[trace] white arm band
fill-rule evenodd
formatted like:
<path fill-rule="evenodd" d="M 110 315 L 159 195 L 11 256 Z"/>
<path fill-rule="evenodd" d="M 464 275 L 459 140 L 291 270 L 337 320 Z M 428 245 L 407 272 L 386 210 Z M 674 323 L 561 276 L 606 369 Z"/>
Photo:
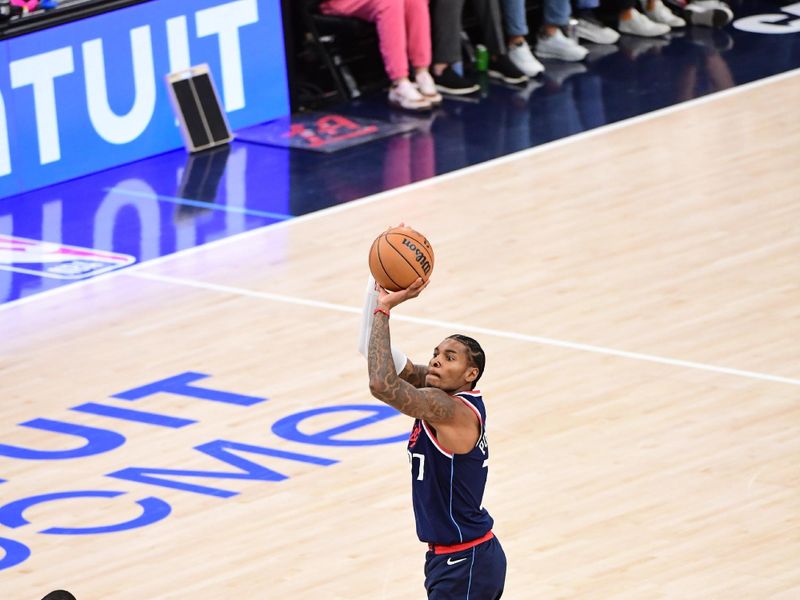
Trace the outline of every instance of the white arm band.
<path fill-rule="evenodd" d="M 361 319 L 361 329 L 359 335 L 358 352 L 365 357 L 367 356 L 367 351 L 374 315 L 374 311 L 377 306 L 378 297 L 379 295 L 374 278 L 370 275 L 367 283 L 366 294 Z"/>
<path fill-rule="evenodd" d="M 391 351 L 394 364 L 398 375 L 402 372 L 406 365 L 408 361 L 407 357 L 402 351 L 398 349 L 391 345 Z"/>
<path fill-rule="evenodd" d="M 374 278 L 370 275 L 367 285 L 364 306 L 362 311 L 361 326 L 359 337 L 358 352 L 366 357 L 374 316 L 374 311 L 377 306 L 379 293 Z M 392 356 L 396 371 L 399 375 L 405 367 L 408 360 L 405 354 L 393 346 L 391 348 Z"/>

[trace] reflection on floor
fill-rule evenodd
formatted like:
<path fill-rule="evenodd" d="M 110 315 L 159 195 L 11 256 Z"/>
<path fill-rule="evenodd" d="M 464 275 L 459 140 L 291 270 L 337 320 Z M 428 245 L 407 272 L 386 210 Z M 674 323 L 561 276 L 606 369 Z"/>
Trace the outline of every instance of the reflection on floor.
<path fill-rule="evenodd" d="M 340 114 L 414 125 L 416 130 L 329 154 L 285 149 L 243 142 L 192 157 L 179 150 L 0 201 L 0 303 L 9 302 L 73 282 L 100 271 L 102 260 L 125 262 L 124 255 L 141 262 L 478 163 L 800 67 L 800 32 L 794 32 L 790 13 L 760 32 L 752 31 L 752 17 L 743 31 L 732 24 L 723 30 L 695 27 L 653 39 L 623 36 L 616 46 L 587 45 L 591 53 L 583 63 L 546 62 L 545 74 L 523 86 L 502 86 L 483 80 L 480 94 L 470 98 L 449 98 L 433 114 L 418 116 L 388 110 L 382 94 L 332 109 Z M 780 13 L 780 5 L 771 2 L 734 3 L 739 19 L 758 13 Z M 25 246 L 42 248 L 28 239 L 55 244 L 26 262 L 10 252 Z M 120 255 L 116 258 L 103 257 L 103 252 Z"/>

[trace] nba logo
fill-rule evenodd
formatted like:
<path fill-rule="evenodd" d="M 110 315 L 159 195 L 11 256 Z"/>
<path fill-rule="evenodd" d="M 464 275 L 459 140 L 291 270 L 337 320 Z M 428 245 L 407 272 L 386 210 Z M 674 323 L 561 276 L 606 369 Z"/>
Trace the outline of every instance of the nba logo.
<path fill-rule="evenodd" d="M 23 273 L 51 278 L 73 280 L 88 278 L 130 265 L 136 260 L 133 256 L 30 239 L 10 236 L 0 235 L 0 270 Z"/>

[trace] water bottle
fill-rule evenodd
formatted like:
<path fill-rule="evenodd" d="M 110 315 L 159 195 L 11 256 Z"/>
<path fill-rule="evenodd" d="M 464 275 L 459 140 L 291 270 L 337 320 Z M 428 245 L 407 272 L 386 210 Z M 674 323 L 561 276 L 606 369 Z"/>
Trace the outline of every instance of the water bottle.
<path fill-rule="evenodd" d="M 476 69 L 480 72 L 484 72 L 488 71 L 489 63 L 489 55 L 488 50 L 483 44 L 479 44 L 475 47 L 476 53 Z"/>

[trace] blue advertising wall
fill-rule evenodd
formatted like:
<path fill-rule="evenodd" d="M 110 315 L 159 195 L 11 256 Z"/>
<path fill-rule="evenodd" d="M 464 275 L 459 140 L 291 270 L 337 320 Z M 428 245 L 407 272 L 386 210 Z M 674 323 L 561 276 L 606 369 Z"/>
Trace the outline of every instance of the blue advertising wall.
<path fill-rule="evenodd" d="M 290 111 L 280 2 L 272 0 L 161 0 L 148 2 L 0 42 L 0 198 L 175 149 L 183 145 L 164 79 L 166 74 L 199 64 L 208 63 L 232 130 L 287 115 Z"/>

